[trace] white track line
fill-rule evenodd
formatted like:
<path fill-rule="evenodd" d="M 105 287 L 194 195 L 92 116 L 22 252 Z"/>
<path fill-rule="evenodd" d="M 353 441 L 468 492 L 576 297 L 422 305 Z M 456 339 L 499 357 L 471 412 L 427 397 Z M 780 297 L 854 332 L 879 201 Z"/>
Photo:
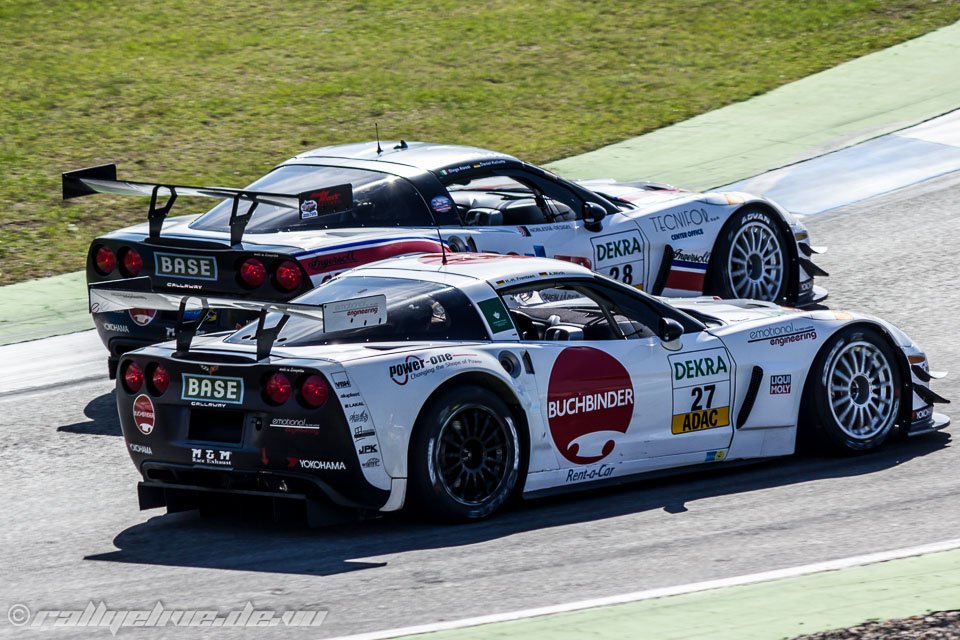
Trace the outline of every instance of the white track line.
<path fill-rule="evenodd" d="M 404 636 L 459 629 L 492 623 L 512 621 L 587 609 L 687 594 L 728 587 L 739 586 L 861 566 L 960 548 L 960 538 L 946 541 L 918 546 L 851 557 L 734 577 L 629 593 L 568 603 L 450 621 L 406 627 L 339 637 L 331 640 L 384 640 Z"/>

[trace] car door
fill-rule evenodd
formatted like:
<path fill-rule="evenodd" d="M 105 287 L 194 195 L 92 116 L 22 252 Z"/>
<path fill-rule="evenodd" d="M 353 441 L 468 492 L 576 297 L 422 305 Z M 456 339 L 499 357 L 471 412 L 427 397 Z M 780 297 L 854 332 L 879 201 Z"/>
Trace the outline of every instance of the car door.
<path fill-rule="evenodd" d="M 686 317 L 687 331 L 677 340 L 666 344 L 657 334 L 662 309 L 627 290 L 597 279 L 575 283 L 545 282 L 508 289 L 503 297 L 529 353 L 537 378 L 545 437 L 552 443 L 559 471 L 550 478 L 531 478 L 535 482 L 560 484 L 601 479 L 722 458 L 732 439 L 731 406 L 735 364 L 721 341 L 703 330 L 702 326 Z"/>

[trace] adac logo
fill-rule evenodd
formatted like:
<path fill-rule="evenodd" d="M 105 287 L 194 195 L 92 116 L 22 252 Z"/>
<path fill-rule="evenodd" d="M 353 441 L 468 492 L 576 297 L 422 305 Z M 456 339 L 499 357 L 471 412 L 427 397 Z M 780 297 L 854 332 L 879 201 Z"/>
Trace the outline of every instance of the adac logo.
<path fill-rule="evenodd" d="M 149 435 L 153 431 L 155 424 L 155 409 L 151 399 L 148 395 L 142 394 L 135 398 L 133 405 L 133 413 L 134 421 L 139 431 L 145 435 Z"/>
<path fill-rule="evenodd" d="M 564 458 L 576 464 L 591 464 L 606 458 L 614 451 L 617 441 L 629 426 L 634 406 L 634 389 L 628 372 L 617 360 L 602 351 L 589 347 L 571 347 L 561 352 L 551 372 L 547 397 L 548 422 L 555 445 Z"/>

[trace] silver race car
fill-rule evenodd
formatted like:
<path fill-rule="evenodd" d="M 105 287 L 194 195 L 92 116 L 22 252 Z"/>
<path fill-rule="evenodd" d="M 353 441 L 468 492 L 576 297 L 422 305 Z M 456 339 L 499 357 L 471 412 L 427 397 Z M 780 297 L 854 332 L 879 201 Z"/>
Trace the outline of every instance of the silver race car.
<path fill-rule="evenodd" d="M 575 263 L 656 295 L 749 298 L 804 306 L 827 296 L 814 282 L 814 276 L 827 275 L 810 260 L 819 249 L 812 246 L 802 223 L 769 200 L 742 193 L 692 193 L 657 183 L 572 182 L 510 156 L 480 148 L 403 142 L 368 143 L 319 148 L 288 160 L 243 190 L 119 181 L 113 164 L 63 174 L 64 199 L 97 193 L 149 196 L 148 223 L 99 236 L 91 245 L 86 266 L 90 284 L 148 276 L 153 291 L 215 295 L 271 301 L 288 301 L 347 269 L 395 255 L 438 250 L 441 242 L 450 250 L 551 257 Z M 122 352 L 172 337 L 176 315 L 142 309 L 131 312 L 93 314 L 97 329 L 110 352 L 111 372 Z M 168 216 L 175 201 L 190 196 L 214 198 L 222 201 L 202 215 Z M 207 328 L 229 329 L 250 319 L 243 311 L 222 312 Z"/>
<path fill-rule="evenodd" d="M 180 317 L 176 340 L 124 354 L 119 364 L 116 402 L 130 455 L 144 479 L 139 486 L 141 507 L 193 508 L 210 496 L 226 494 L 276 503 L 334 504 L 369 511 L 394 511 L 406 507 L 449 520 L 476 520 L 493 514 L 513 495 L 529 496 L 622 481 L 648 473 L 792 454 L 799 440 L 840 452 L 862 452 L 881 446 L 895 434 L 912 436 L 947 427 L 949 420 L 932 409 L 942 399 L 928 385 L 934 377 L 923 351 L 895 326 L 870 316 L 834 311 L 801 311 L 763 302 L 694 298 L 670 303 L 570 262 L 490 254 L 444 253 L 397 257 L 347 271 L 286 304 L 152 292 L 148 278 L 92 285 L 90 294 L 93 313 L 124 313 L 132 307 L 175 311 Z M 214 309 L 256 314 L 258 320 L 236 331 L 197 337 L 200 321 Z"/>

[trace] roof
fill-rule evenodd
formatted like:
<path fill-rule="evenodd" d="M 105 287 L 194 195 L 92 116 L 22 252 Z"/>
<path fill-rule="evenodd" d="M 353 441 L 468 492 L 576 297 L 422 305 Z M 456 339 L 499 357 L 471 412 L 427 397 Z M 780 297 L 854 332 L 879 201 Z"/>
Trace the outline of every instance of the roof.
<path fill-rule="evenodd" d="M 435 274 L 440 277 L 450 274 L 486 281 L 496 287 L 508 285 L 545 276 L 580 277 L 593 275 L 590 270 L 572 263 L 546 258 L 485 253 L 457 253 L 446 253 L 447 263 L 443 265 L 443 257 L 440 253 L 407 255 L 391 258 L 367 265 L 354 268 L 349 274 L 354 275 L 365 275 L 372 271 L 389 270 L 395 272 L 411 272 L 410 277 L 431 280 L 430 274 Z"/>
<path fill-rule="evenodd" d="M 428 171 L 436 171 L 443 168 L 487 160 L 497 159 L 518 161 L 513 156 L 477 147 L 419 142 L 408 142 L 405 148 L 400 148 L 400 141 L 380 141 L 381 153 L 377 153 L 377 141 L 370 141 L 317 148 L 298 155 L 294 160 L 302 161 L 307 159 L 334 158 L 400 164 Z"/>

